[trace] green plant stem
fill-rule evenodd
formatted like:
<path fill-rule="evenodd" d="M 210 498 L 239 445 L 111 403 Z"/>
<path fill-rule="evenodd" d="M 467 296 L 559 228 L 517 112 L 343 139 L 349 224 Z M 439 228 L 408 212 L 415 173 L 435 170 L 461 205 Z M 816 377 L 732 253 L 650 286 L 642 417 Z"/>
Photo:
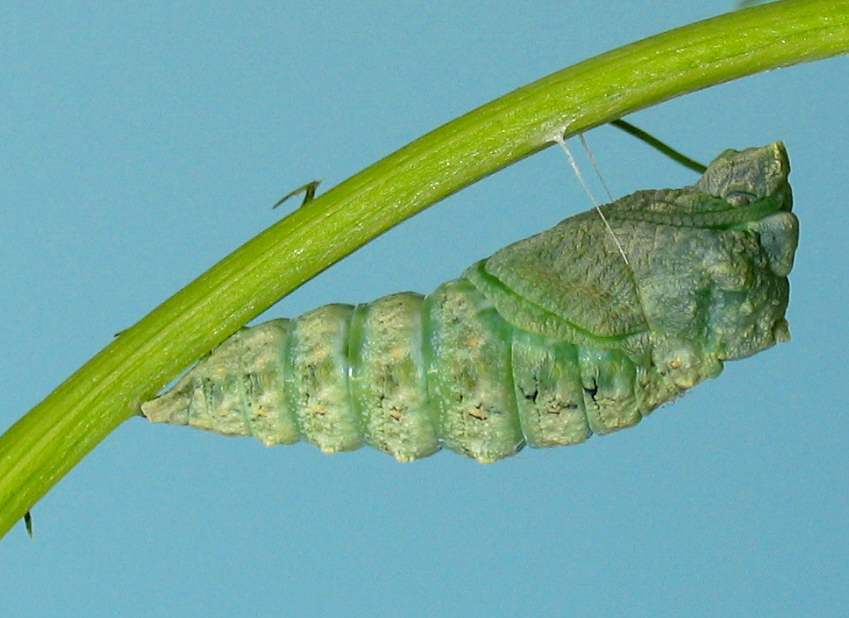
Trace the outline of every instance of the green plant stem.
<path fill-rule="evenodd" d="M 674 149 L 640 128 L 622 119 L 611 121 L 611 125 L 639 139 L 680 164 L 700 174 L 705 172 L 706 166 L 690 158 Z"/>
<path fill-rule="evenodd" d="M 578 133 L 672 97 L 760 71 L 835 55 L 849 50 L 849 4 L 844 0 L 786 0 L 692 24 L 612 51 L 563 70 L 518 89 L 439 128 L 381 160 L 312 201 L 236 250 L 119 336 L 0 437 L 0 534 L 4 534 L 40 497 L 116 426 L 138 412 L 139 405 L 197 358 L 293 289 L 369 240 L 413 214 L 497 170 L 550 145 L 554 136 Z"/>

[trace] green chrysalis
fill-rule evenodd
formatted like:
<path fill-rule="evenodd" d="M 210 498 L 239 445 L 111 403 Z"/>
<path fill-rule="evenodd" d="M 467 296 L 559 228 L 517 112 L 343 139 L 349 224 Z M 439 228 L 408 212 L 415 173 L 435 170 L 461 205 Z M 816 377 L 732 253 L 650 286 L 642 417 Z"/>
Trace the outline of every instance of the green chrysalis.
<path fill-rule="evenodd" d="M 252 435 L 269 445 L 307 440 L 329 454 L 370 444 L 405 462 L 425 457 L 445 447 L 486 463 L 514 454 L 525 445 L 543 447 L 572 444 L 636 424 L 652 410 L 722 370 L 723 361 L 749 356 L 790 337 L 784 314 L 790 297 L 788 280 L 798 239 L 798 221 L 791 211 L 788 158 L 781 142 L 761 148 L 722 152 L 695 185 L 677 189 L 641 191 L 601 207 L 628 260 L 627 264 L 597 212 L 591 210 L 567 219 L 548 230 L 500 250 L 426 296 L 405 292 L 355 306 L 339 304 L 324 306 L 293 319 L 279 319 L 237 332 L 187 373 L 172 390 L 142 405 L 142 413 L 152 421 L 185 424 L 230 435 Z"/>

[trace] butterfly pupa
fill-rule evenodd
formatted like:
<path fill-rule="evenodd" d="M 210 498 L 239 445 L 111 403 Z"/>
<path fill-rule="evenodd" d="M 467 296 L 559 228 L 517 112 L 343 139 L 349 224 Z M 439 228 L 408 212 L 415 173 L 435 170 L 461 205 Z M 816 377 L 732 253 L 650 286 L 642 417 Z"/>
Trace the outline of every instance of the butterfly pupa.
<path fill-rule="evenodd" d="M 790 338 L 785 313 L 789 299 L 788 278 L 798 240 L 798 222 L 792 211 L 788 157 L 780 141 L 759 149 L 727 150 L 711 163 L 698 183 L 678 189 L 640 191 L 600 207 L 618 243 L 594 210 L 578 214 L 537 235 L 511 245 L 472 265 L 458 278 L 443 284 L 425 296 L 407 291 L 360 305 L 329 304 L 292 319 L 278 319 L 236 332 L 187 373 L 171 390 L 142 405 L 142 413 L 152 421 L 186 425 L 230 435 L 253 435 L 269 446 L 306 440 L 327 453 L 352 450 L 368 444 L 407 462 L 446 448 L 487 463 L 515 454 L 522 446 L 547 447 L 580 443 L 593 434 L 606 434 L 635 424 L 657 407 L 722 370 L 724 361 L 747 357 Z"/>

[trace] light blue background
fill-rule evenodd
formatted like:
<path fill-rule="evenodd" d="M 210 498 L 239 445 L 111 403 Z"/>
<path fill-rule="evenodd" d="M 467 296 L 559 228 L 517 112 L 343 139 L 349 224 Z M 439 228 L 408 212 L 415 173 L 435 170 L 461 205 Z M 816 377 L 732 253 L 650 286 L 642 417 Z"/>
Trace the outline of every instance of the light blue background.
<path fill-rule="evenodd" d="M 849 600 L 846 475 L 849 470 L 846 355 L 847 253 L 847 59 L 840 58 L 761 75 L 691 95 L 634 115 L 629 119 L 705 162 L 724 149 L 785 140 L 793 163 L 792 181 L 803 235 L 792 280 L 792 342 L 740 363 L 634 429 L 571 448 L 531 451 L 489 467 L 446 453 L 406 466 L 372 450 L 330 457 L 304 445 L 269 450 L 254 440 L 228 438 L 131 419 L 117 430 L 34 507 L 35 539 L 19 525 L 0 542 L 0 611 L 4 616 L 89 615 L 541 615 L 835 615 Z M 0 370 L 0 429 L 5 429 L 118 333 L 224 255 L 282 216 L 269 208 L 282 194 L 316 177 L 329 187 L 419 135 L 513 88 L 612 47 L 733 8 L 729 0 L 673 2 L 559 0 L 555 2 L 378 3 L 374 2 L 276 3 L 4 3 L 0 9 Z M 550 149 L 477 184 L 388 233 L 275 306 L 267 316 L 293 315 L 328 301 L 360 302 L 406 288 L 426 292 L 484 255 L 589 207 L 561 151 Z M 688 184 L 696 177 L 628 136 L 606 126 L 587 135 L 614 194 Z"/>

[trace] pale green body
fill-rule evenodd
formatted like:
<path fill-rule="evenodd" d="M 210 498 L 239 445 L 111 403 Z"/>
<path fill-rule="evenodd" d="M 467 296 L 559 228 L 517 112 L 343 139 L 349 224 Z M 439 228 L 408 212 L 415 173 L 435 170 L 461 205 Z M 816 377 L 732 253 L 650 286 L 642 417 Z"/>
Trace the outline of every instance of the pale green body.
<path fill-rule="evenodd" d="M 542 447 L 580 443 L 594 433 L 607 433 L 633 425 L 659 405 L 722 370 L 722 361 L 747 356 L 787 339 L 788 280 L 798 237 L 798 223 L 790 211 L 789 165 L 780 142 L 763 148 L 726 152 L 713 162 L 697 185 L 676 190 L 642 191 L 601 207 L 627 258 L 627 264 L 597 211 L 589 211 L 566 220 L 547 231 L 503 249 L 426 296 L 405 292 L 360 305 L 327 305 L 291 320 L 279 319 L 236 333 L 196 366 L 169 392 L 141 407 L 151 421 L 184 424 L 233 435 L 253 435 L 269 445 L 307 440 L 327 452 L 351 450 L 368 443 L 404 461 L 425 457 L 445 447 L 487 463 L 516 453 L 524 445 Z"/>

